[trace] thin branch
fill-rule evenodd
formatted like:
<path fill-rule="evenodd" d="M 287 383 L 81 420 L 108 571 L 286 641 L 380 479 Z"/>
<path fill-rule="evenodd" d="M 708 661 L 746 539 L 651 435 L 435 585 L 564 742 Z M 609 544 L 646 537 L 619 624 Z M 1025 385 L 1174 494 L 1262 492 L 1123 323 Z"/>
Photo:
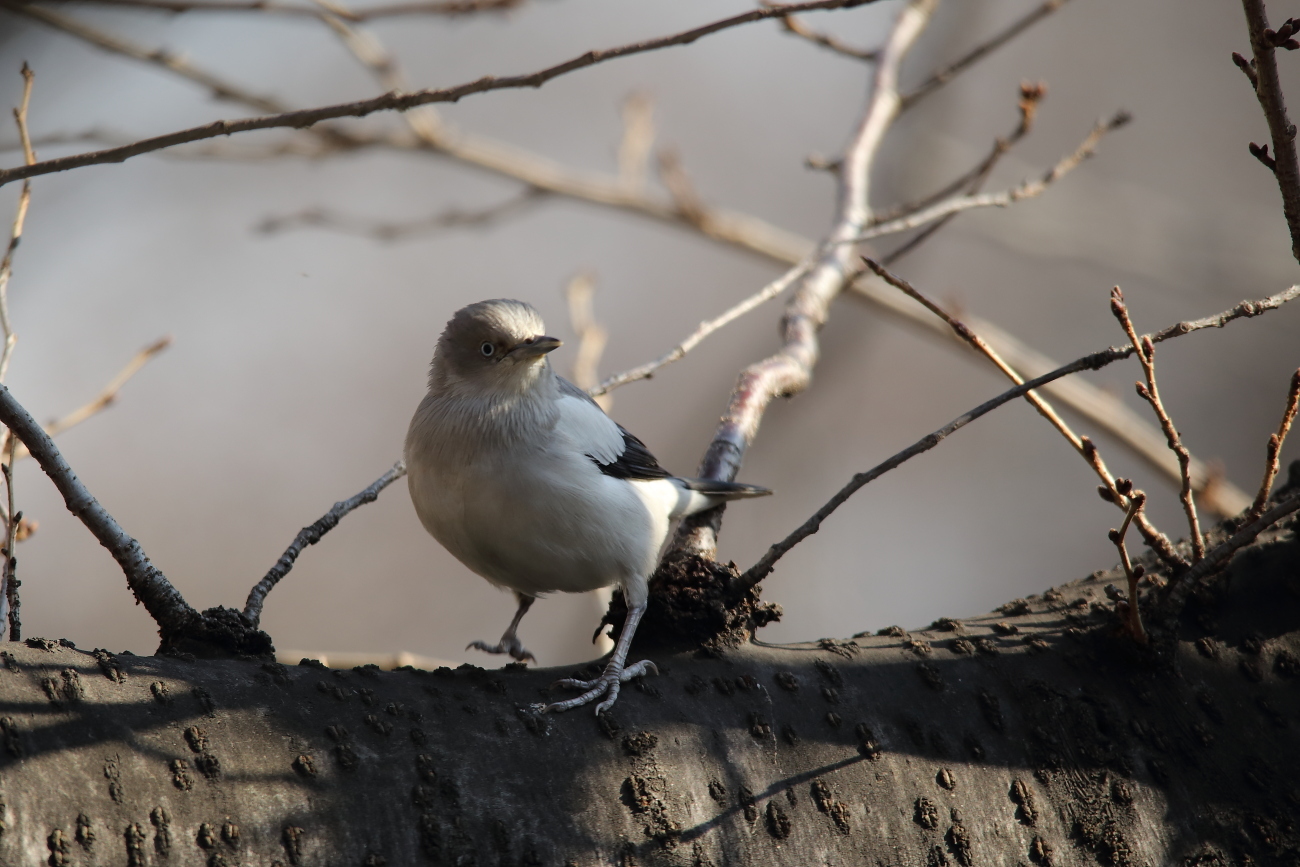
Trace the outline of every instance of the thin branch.
<path fill-rule="evenodd" d="M 163 49 L 148 51 L 129 42 L 85 24 L 72 17 L 30 3 L 13 0 L 0 0 L 0 9 L 25 16 L 67 33 L 105 50 L 159 66 L 208 90 L 215 99 L 237 102 L 267 113 L 280 113 L 287 107 L 275 100 L 261 96 L 225 81 L 192 65 L 182 56 Z"/>
<path fill-rule="evenodd" d="M 1142 625 L 1139 606 L 1139 592 L 1138 583 L 1145 573 L 1144 567 L 1140 565 L 1135 567 L 1131 562 L 1127 549 L 1125 539 L 1128 528 L 1141 513 L 1146 501 L 1146 494 L 1141 491 L 1132 489 L 1132 482 L 1126 479 L 1118 480 L 1121 493 L 1129 497 L 1129 505 L 1123 522 L 1119 530 L 1111 529 L 1108 536 L 1117 547 L 1128 584 L 1128 629 L 1135 640 L 1141 644 L 1147 644 L 1147 637 Z"/>
<path fill-rule="evenodd" d="M 9 318 L 7 289 L 11 277 L 14 254 L 20 242 L 30 202 L 30 181 L 23 181 L 16 212 L 12 225 L 9 241 L 4 254 L 0 261 L 0 328 L 4 341 L 0 354 L 0 383 L 5 378 L 17 339 Z M 19 107 L 13 111 L 26 164 L 31 165 L 37 161 L 32 146 L 27 123 L 27 117 L 34 80 L 34 73 L 25 62 L 20 70 L 24 81 L 23 93 Z"/>
<path fill-rule="evenodd" d="M 572 364 L 571 377 L 574 384 L 588 391 L 595 389 L 597 381 L 597 368 L 608 339 L 608 331 L 595 319 L 593 307 L 595 284 L 594 276 L 584 271 L 571 279 L 564 289 L 572 329 L 576 335 L 578 344 Z M 594 397 L 602 409 L 608 412 L 612 401 L 606 393 Z"/>
<path fill-rule="evenodd" d="M 970 170 L 943 188 L 927 197 L 918 204 L 898 209 L 886 219 L 891 219 L 909 214 L 944 200 L 964 189 L 966 195 L 978 194 L 1003 156 L 1031 131 L 1039 103 L 1047 94 L 1047 85 L 1043 82 L 1033 83 L 1021 82 L 1018 106 L 1019 120 L 1016 128 L 1007 136 L 996 139 L 988 155 Z M 891 251 L 882 259 L 883 265 L 890 266 L 916 249 L 958 216 L 954 213 L 946 215 L 928 226 L 905 243 Z"/>
<path fill-rule="evenodd" d="M 958 338 L 991 361 L 1007 378 L 1017 385 L 1024 381 L 1022 376 L 997 353 L 981 336 L 903 279 L 893 274 L 873 260 L 864 257 L 864 261 L 871 270 L 888 283 L 915 300 L 950 326 Z M 1101 481 L 1107 500 L 1123 510 L 1130 508 L 1117 485 L 1117 481 L 1108 470 L 1096 446 L 1089 440 L 1076 434 L 1048 401 L 1035 392 L 1027 392 L 1025 397 L 1038 413 L 1049 422 L 1086 461 Z M 1176 553 L 1170 541 L 1152 525 L 1144 515 L 1139 515 L 1139 530 L 1150 546 L 1171 566 L 1182 568 L 1188 565 Z"/>
<path fill-rule="evenodd" d="M 68 510 L 84 524 L 119 564 L 136 599 L 144 606 L 164 634 L 178 634 L 200 617 L 162 573 L 150 563 L 138 542 L 128 534 L 88 491 L 65 461 L 53 442 L 4 385 L 0 385 L 0 421 L 23 442 L 62 495 Z"/>
<path fill-rule="evenodd" d="M 1121 111 L 1108 121 L 1098 122 L 1075 151 L 1063 158 L 1039 179 L 1025 181 L 1015 187 L 999 192 L 955 197 L 903 217 L 872 225 L 847 242 L 860 242 L 921 227 L 936 220 L 968 210 L 987 207 L 1008 207 L 1020 201 L 1040 195 L 1052 184 L 1066 175 L 1094 153 L 1098 143 L 1107 133 L 1123 126 L 1131 120 L 1131 116 Z"/>
<path fill-rule="evenodd" d="M 937 71 L 916 88 L 901 98 L 900 112 L 905 111 L 928 95 L 949 82 L 960 73 L 1003 46 L 1035 24 L 1060 9 L 1069 0 L 1048 0 L 987 41 L 978 46 L 956 61 Z"/>
<path fill-rule="evenodd" d="M 1273 147 L 1272 170 L 1282 196 L 1284 213 L 1291 235 L 1293 256 L 1300 262 L 1300 166 L 1295 145 L 1296 127 L 1289 120 L 1280 83 L 1275 53 L 1277 48 L 1269 37 L 1268 20 L 1263 0 L 1242 0 L 1248 27 L 1253 57 L 1253 63 L 1245 69 L 1252 80 L 1257 98 L 1267 122 Z M 1257 150 L 1252 142 L 1252 153 Z"/>
<path fill-rule="evenodd" d="M 1266 469 L 1255 500 L 1242 522 L 1251 523 L 1263 513 L 1279 468 L 1279 454 L 1294 420 L 1300 400 L 1300 368 L 1292 376 L 1284 413 L 1277 432 L 1270 435 L 1266 457 Z"/>
<path fill-rule="evenodd" d="M 328 532 L 336 526 L 344 516 L 362 505 L 375 501 L 382 490 L 407 473 L 404 461 L 399 461 L 385 473 L 365 489 L 347 500 L 338 502 L 323 516 L 312 524 L 302 529 L 276 563 L 260 581 L 250 590 L 243 613 L 255 629 L 259 627 L 266 595 L 293 567 L 298 557 L 306 547 L 316 544 Z"/>
<path fill-rule="evenodd" d="M 245 0 L 241 2 L 224 2 L 220 0 L 82 0 L 83 3 L 158 11 L 176 14 L 187 12 L 244 12 L 315 17 L 318 13 L 317 9 L 307 5 L 276 3 L 269 0 Z M 430 0 L 423 2 L 380 4 L 349 12 L 349 20 L 360 22 L 380 18 L 410 15 L 429 14 L 451 16 L 463 16 L 481 12 L 506 12 L 522 6 L 526 0 Z"/>
<path fill-rule="evenodd" d="M 648 172 L 648 159 L 653 147 L 655 132 L 653 117 L 654 99 L 646 93 L 634 92 L 624 100 L 622 111 L 623 132 L 618 151 L 618 176 L 620 185 L 630 193 L 637 194 L 644 190 Z"/>
<path fill-rule="evenodd" d="M 680 156 L 674 148 L 665 147 L 658 153 L 658 165 L 660 177 L 671 198 L 677 214 L 688 224 L 702 226 L 708 218 L 708 212 L 683 166 Z"/>
<path fill-rule="evenodd" d="M 781 541 L 771 546 L 768 552 L 738 579 L 738 588 L 751 588 L 763 580 L 782 556 L 804 539 L 818 531 L 823 521 L 862 487 L 912 458 L 933 448 L 954 432 L 1004 404 L 1017 399 L 1056 380 L 1084 370 L 1097 370 L 1135 354 L 1134 346 L 1113 347 L 1085 356 L 1008 390 L 958 417 L 872 469 L 858 474 L 803 524 Z M 1244 302 L 1218 315 L 1188 322 L 1180 322 L 1157 333 L 1152 339 L 1157 342 L 1207 328 L 1222 327 L 1235 319 L 1249 317 L 1277 307 L 1300 296 L 1300 285 L 1296 285 L 1278 294 L 1256 302 Z"/>
<path fill-rule="evenodd" d="M 829 50 L 835 53 L 861 61 L 872 62 L 878 58 L 878 51 L 861 49 L 846 43 L 833 36 L 816 31 L 803 24 L 801 20 L 791 15 L 787 15 L 779 21 L 785 31 Z"/>
<path fill-rule="evenodd" d="M 799 279 L 781 322 L 782 347 L 777 353 L 743 370 L 730 396 L 728 407 L 701 463 L 698 475 L 706 479 L 733 480 L 749 443 L 756 434 L 765 409 L 774 397 L 795 394 L 807 386 L 819 355 L 818 334 L 832 300 L 857 277 L 852 242 L 870 219 L 870 170 L 884 135 L 898 113 L 899 101 L 897 77 L 902 60 L 930 20 L 937 0 L 912 0 L 902 8 L 875 66 L 872 87 L 862 118 L 840 163 L 838 211 L 833 229 L 819 247 L 812 264 Z M 716 536 L 723 510 L 719 507 L 684 520 L 671 547 L 673 555 L 691 554 L 711 559 L 716 550 Z M 783 10 L 798 11 L 789 5 Z"/>
<path fill-rule="evenodd" d="M 111 406 L 115 402 L 122 387 L 140 371 L 153 358 L 171 345 L 172 338 L 167 336 L 140 350 L 113 378 L 95 398 L 72 412 L 45 425 L 44 430 L 48 436 L 54 437 L 82 423 Z M 20 458 L 27 457 L 29 453 L 25 447 L 16 455 Z"/>
<path fill-rule="evenodd" d="M 1165 604 L 1174 611 L 1178 610 L 1187 596 L 1228 561 L 1233 553 L 1254 541 L 1257 536 L 1300 508 L 1300 495 L 1293 495 L 1280 502 L 1210 551 L 1184 574 L 1178 582 L 1168 586 Z"/>
<path fill-rule="evenodd" d="M 789 266 L 815 253 L 815 242 L 746 214 L 710 206 L 699 224 L 688 223 L 671 203 L 642 191 L 630 191 L 621 179 L 571 169 L 522 149 L 489 138 L 454 129 L 444 121 L 433 144 L 414 136 L 317 126 L 306 131 L 319 143 L 309 148 L 296 138 L 251 155 L 256 158 L 285 155 L 319 157 L 331 151 L 381 147 L 445 156 L 496 175 L 516 180 L 528 187 L 696 232 L 711 239 Z M 1162 473 L 1177 479 L 1176 459 L 1165 447 L 1162 434 L 1115 397 L 1080 379 L 1065 379 L 1048 388 L 1055 398 L 1105 429 Z M 947 327 L 903 300 L 880 280 L 858 280 L 852 286 L 855 296 L 931 335 L 949 336 Z M 1034 351 L 1002 329 L 986 321 L 968 318 L 968 322 L 1018 368 L 1030 375 L 1055 369 L 1057 362 Z M 1192 465 L 1198 488 L 1222 517 L 1239 514 L 1252 501 L 1250 496 L 1228 482 L 1206 490 L 1209 473 L 1197 460 Z M 130 57 L 153 54 L 149 49 L 133 47 Z M 206 156 L 233 157 L 225 151 Z"/>
<path fill-rule="evenodd" d="M 591 396 L 598 397 L 631 382 L 650 378 L 660 369 L 681 359 L 706 338 L 726 325 L 780 294 L 808 271 L 811 266 L 811 260 L 805 260 L 757 292 L 732 307 L 716 318 L 702 322 L 690 335 L 666 353 L 655 360 L 612 376 L 588 391 Z"/>
<path fill-rule="evenodd" d="M 426 89 L 408 93 L 391 92 L 366 100 L 228 121 L 223 120 L 138 141 L 128 145 L 53 159 L 31 165 L 0 170 L 0 186 L 16 180 L 98 164 L 121 162 L 133 157 L 182 144 L 255 130 L 282 128 L 300 129 L 327 120 L 348 117 L 364 117 L 380 111 L 407 111 L 418 106 L 436 103 L 455 102 L 469 95 L 511 89 L 538 87 L 559 76 L 607 61 L 678 45 L 690 44 L 701 38 L 730 28 L 795 12 L 847 8 L 863 5 L 872 0 L 814 0 L 778 9 L 757 9 L 668 36 L 601 50 L 593 50 L 564 62 L 527 74 L 501 77 L 489 76 L 446 88 Z"/>
<path fill-rule="evenodd" d="M 1079 378 L 1069 378 L 1052 383 L 1045 391 L 1053 398 L 1111 435 L 1159 473 L 1176 482 L 1181 479 L 1176 457 L 1168 450 L 1164 434 L 1112 393 Z M 979 334 L 1012 366 L 1024 376 L 1034 377 L 1057 368 L 1060 362 L 1036 351 L 991 322 L 969 314 L 965 319 L 968 326 Z M 858 280 L 852 287 L 855 297 L 873 302 L 878 311 L 898 315 L 905 324 L 942 328 L 951 337 L 953 332 L 929 316 L 919 321 L 915 317 L 924 314 L 913 305 L 904 301 L 881 280 Z M 1224 519 L 1239 514 L 1250 505 L 1251 497 L 1239 488 L 1223 479 L 1209 489 L 1212 473 L 1203 462 L 1193 459 L 1192 470 L 1197 489 L 1208 506 Z M 956 339 L 964 348 L 969 345 Z"/>
<path fill-rule="evenodd" d="M 256 227 L 256 231 L 267 234 L 289 231 L 297 227 L 323 228 L 385 242 L 394 242 L 447 229 L 460 228 L 483 228 L 497 223 L 508 217 L 517 215 L 543 200 L 547 193 L 527 187 L 524 191 L 496 204 L 477 210 L 469 210 L 453 207 L 410 222 L 372 221 L 318 207 L 306 209 L 293 214 L 267 217 Z"/>
<path fill-rule="evenodd" d="M 1149 337 L 1143 336 L 1140 340 L 1134 329 L 1119 287 L 1115 287 L 1111 294 L 1111 309 L 1128 336 L 1137 354 L 1145 375 L 1146 385 L 1137 383 L 1137 393 L 1151 405 L 1167 438 L 1169 448 L 1178 456 L 1181 478 L 1180 499 L 1188 521 L 1193 551 L 1193 564 L 1205 555 L 1204 539 L 1201 533 L 1195 504 L 1190 467 L 1190 454 L 1163 405 L 1157 387 L 1154 364 L 1154 345 Z"/>

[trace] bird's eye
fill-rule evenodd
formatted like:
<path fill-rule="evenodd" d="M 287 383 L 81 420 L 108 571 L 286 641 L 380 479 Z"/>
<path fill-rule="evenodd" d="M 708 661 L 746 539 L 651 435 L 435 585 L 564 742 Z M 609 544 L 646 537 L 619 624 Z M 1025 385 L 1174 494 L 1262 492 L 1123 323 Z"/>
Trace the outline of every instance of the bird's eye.
<path fill-rule="evenodd" d="M 484 357 L 491 357 L 495 351 L 495 347 L 493 343 L 489 342 L 484 342 L 479 349 Z"/>

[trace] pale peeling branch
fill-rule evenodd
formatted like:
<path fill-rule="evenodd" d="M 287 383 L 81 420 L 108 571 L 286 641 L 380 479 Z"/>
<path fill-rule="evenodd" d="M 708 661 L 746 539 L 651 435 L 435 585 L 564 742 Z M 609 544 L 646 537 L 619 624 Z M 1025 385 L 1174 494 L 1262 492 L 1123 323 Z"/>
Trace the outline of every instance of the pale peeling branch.
<path fill-rule="evenodd" d="M 254 629 L 258 628 L 266 596 L 289 572 L 304 549 L 320 541 L 324 535 L 338 525 L 342 518 L 362 505 L 375 501 L 382 490 L 406 474 L 405 462 L 399 460 L 385 473 L 369 486 L 349 499 L 335 503 L 329 511 L 314 523 L 302 529 L 276 563 L 260 581 L 250 590 L 243 613 Z"/>
<path fill-rule="evenodd" d="M 753 587 L 770 574 L 777 561 L 796 545 L 819 530 L 822 523 L 859 489 L 914 457 L 933 448 L 957 430 L 997 408 L 1061 378 L 1085 370 L 1097 370 L 1135 354 L 1134 346 L 1112 347 L 1078 359 L 1008 390 L 958 417 L 870 470 L 857 474 L 821 508 L 785 538 L 773 545 L 765 555 L 738 578 L 741 587 Z M 1239 318 L 1248 318 L 1278 307 L 1300 296 L 1300 284 L 1258 302 L 1245 301 L 1222 313 L 1202 319 L 1177 323 L 1149 337 L 1153 342 L 1158 342 L 1208 328 L 1221 327 Z M 1289 511 L 1279 513 L 1280 506 L 1273 509 L 1253 525 L 1255 535 Z M 1206 574 L 1208 555 L 1182 577 L 1181 584 L 1188 585 L 1197 577 Z M 1254 536 L 1245 538 L 1244 531 L 1236 535 L 1246 539 L 1237 546 L 1247 544 Z M 1296 497 L 1290 511 L 1300 507 L 1300 497 Z M 1269 524 L 1261 523 L 1271 517 Z"/>
<path fill-rule="evenodd" d="M 927 24 L 937 4 L 935 0 L 913 0 L 903 7 L 875 66 L 872 88 L 864 113 L 840 164 L 838 213 L 834 227 L 818 250 L 808 271 L 800 277 L 781 322 L 782 348 L 776 354 L 743 370 L 730 398 L 728 407 L 700 466 L 699 474 L 702 478 L 733 480 L 748 446 L 756 434 L 764 411 L 773 398 L 796 393 L 806 387 L 819 354 L 817 334 L 825 320 L 830 303 L 857 274 L 851 243 L 870 219 L 870 170 L 883 137 L 899 110 L 898 75 L 900 64 Z M 684 520 L 672 545 L 673 553 L 713 558 L 722 511 L 721 507 Z"/>

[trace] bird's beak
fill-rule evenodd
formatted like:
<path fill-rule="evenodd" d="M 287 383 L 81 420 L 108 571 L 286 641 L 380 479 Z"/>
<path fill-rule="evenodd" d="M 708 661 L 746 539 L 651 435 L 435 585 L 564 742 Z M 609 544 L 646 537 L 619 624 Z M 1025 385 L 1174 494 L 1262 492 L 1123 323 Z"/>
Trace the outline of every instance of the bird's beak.
<path fill-rule="evenodd" d="M 539 336 L 520 343 L 513 347 L 510 354 L 521 359 L 539 357 L 548 353 L 561 346 L 563 341 L 549 336 Z"/>

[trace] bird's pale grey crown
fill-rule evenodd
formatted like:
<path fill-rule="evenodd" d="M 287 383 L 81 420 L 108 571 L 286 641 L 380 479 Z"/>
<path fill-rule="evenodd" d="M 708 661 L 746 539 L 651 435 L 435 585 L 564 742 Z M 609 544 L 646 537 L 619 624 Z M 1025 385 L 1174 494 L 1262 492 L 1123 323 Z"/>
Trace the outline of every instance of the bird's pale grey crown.
<path fill-rule="evenodd" d="M 449 321 L 438 341 L 430 371 L 430 386 L 435 390 L 461 382 L 474 383 L 487 388 L 504 385 L 527 371 L 534 372 L 545 365 L 544 355 L 560 345 L 560 341 L 545 334 L 545 326 L 539 313 L 528 303 L 510 299 L 493 299 L 472 304 L 457 311 Z"/>

